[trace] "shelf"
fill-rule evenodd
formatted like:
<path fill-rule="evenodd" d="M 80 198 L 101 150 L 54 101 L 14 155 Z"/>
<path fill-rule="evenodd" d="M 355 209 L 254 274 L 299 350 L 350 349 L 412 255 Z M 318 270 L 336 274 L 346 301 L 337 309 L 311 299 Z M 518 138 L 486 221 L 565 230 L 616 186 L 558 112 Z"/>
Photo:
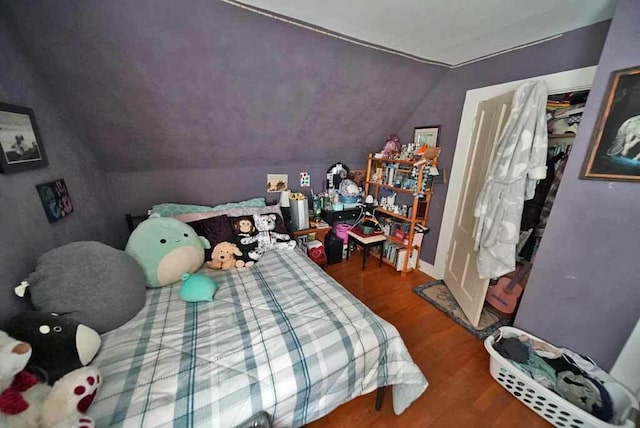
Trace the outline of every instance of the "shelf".
<path fill-rule="evenodd" d="M 369 155 L 369 160 L 382 162 L 387 163 L 393 163 L 409 165 L 413 166 L 413 164 L 417 161 L 415 160 L 402 160 L 398 159 L 382 158 L 377 158 L 373 156 Z"/>
<path fill-rule="evenodd" d="M 430 192 L 430 188 L 427 192 L 420 193 L 416 193 L 414 190 L 401 188 L 385 184 L 383 184 L 373 181 L 370 180 L 365 182 L 368 184 L 381 188 L 383 188 L 391 190 L 398 192 L 412 195 L 415 197 L 421 197 Z"/>
<path fill-rule="evenodd" d="M 557 138 L 574 138 L 576 134 L 568 133 L 570 134 L 548 134 L 548 138 L 554 139 Z"/>
<path fill-rule="evenodd" d="M 375 215 L 375 211 L 379 211 L 380 213 L 395 217 L 399 219 L 403 220 L 407 222 L 411 222 L 412 220 L 411 219 L 407 217 L 379 207 L 375 208 L 374 209 L 374 213 Z"/>
<path fill-rule="evenodd" d="M 405 247 L 410 247 L 410 245 L 408 244 L 403 243 L 402 241 L 393 236 L 389 235 L 385 235 L 386 239 L 398 245 Z M 413 249 L 418 249 L 421 247 L 413 245 Z"/>

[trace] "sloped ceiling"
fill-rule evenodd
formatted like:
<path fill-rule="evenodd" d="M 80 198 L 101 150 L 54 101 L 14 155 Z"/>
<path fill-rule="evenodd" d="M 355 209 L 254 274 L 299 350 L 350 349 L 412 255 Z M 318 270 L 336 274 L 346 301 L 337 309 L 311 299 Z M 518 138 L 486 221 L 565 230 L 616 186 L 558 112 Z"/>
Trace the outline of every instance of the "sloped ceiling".
<path fill-rule="evenodd" d="M 23 44 L 26 54 L 49 88 L 61 114 L 69 126 L 94 153 L 101 168 L 108 172 L 148 171 L 270 165 L 325 164 L 336 159 L 361 161 L 367 152 L 380 148 L 387 134 L 399 130 L 430 89 L 448 71 L 446 67 L 427 64 L 334 38 L 218 0 L 55 0 L 0 0 L 0 13 Z M 272 7 L 305 20 L 311 14 L 323 25 L 402 50 L 451 61 L 467 58 L 542 35 L 531 31 L 537 21 L 545 36 L 551 31 L 545 22 L 559 13 L 570 27 L 605 17 L 613 0 L 489 0 L 482 2 L 404 0 L 392 3 L 383 0 L 323 1 L 254 0 L 259 7 Z M 503 45 L 488 42 L 502 33 Z M 559 4 L 576 6 L 570 10 L 560 9 Z M 451 51 L 456 57 L 441 57 Z"/>
<path fill-rule="evenodd" d="M 484 0 L 480 1 L 460 0 L 321 0 L 225 0 L 231 3 L 248 5 L 263 9 L 357 39 L 426 59 L 451 65 L 455 65 L 563 33 L 611 18 L 617 0 Z"/>
<path fill-rule="evenodd" d="M 0 12 L 8 16 L 34 65 L 47 82 L 64 118 L 94 153 L 105 171 L 138 171 L 308 163 L 342 158 L 345 150 L 362 159 L 367 151 L 378 148 L 390 130 L 398 130 L 432 85 L 444 74 L 446 68 L 423 64 L 328 37 L 213 0 L 168 1 L 146 0 L 63 0 L 0 2 Z"/>

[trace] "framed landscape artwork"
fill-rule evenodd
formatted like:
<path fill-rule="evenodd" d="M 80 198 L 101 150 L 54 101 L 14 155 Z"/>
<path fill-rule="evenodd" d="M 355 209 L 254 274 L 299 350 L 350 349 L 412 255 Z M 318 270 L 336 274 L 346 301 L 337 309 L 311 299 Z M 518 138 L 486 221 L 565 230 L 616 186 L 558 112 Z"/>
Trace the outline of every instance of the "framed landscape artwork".
<path fill-rule="evenodd" d="M 440 126 L 430 126 L 418 127 L 414 128 L 414 143 L 418 143 L 418 147 L 425 145 L 429 147 L 436 147 L 438 144 L 438 137 Z"/>
<path fill-rule="evenodd" d="M 38 130 L 34 113 L 32 109 L 4 103 L 0 103 L 0 172 L 7 174 L 48 166 L 46 154 Z"/>
<path fill-rule="evenodd" d="M 628 181 L 640 181 L 640 66 L 632 68 L 616 71 L 612 73 L 605 97 L 583 166 L 581 179 Z"/>

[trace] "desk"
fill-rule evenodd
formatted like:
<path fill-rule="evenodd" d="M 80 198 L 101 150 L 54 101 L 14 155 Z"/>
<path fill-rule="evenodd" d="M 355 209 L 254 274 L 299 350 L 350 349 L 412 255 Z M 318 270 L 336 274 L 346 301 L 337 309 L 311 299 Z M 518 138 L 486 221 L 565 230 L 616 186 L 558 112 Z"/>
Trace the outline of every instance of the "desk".
<path fill-rule="evenodd" d="M 307 235 L 315 234 L 315 240 L 320 240 L 324 245 L 326 235 L 330 232 L 332 228 L 330 225 L 326 227 L 318 228 L 310 228 L 301 230 L 293 231 L 293 233 L 296 238 Z"/>
<path fill-rule="evenodd" d="M 348 233 L 347 260 L 348 260 L 351 250 L 351 244 L 357 245 L 362 247 L 363 251 L 362 270 L 366 269 L 365 268 L 365 264 L 370 248 L 375 247 L 380 247 L 380 256 L 378 266 L 380 267 L 382 263 L 383 246 L 386 241 L 386 237 L 383 235 L 376 235 L 364 237 L 357 234 L 350 230 Z"/>

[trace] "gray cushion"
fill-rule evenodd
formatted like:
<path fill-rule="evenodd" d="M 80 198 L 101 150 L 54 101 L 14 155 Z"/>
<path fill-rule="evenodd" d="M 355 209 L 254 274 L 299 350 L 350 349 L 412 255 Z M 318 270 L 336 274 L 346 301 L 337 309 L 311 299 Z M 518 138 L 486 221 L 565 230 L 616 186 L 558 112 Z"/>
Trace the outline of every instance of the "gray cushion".
<path fill-rule="evenodd" d="M 146 293 L 145 289 L 146 283 L 144 272 L 137 262 L 129 254 L 98 242 L 88 242 L 84 241 L 68 244 L 45 253 L 38 260 L 36 270 L 27 279 L 32 303 L 37 310 L 67 316 L 94 329 L 100 334 L 117 328 L 133 317 L 145 304 Z"/>

